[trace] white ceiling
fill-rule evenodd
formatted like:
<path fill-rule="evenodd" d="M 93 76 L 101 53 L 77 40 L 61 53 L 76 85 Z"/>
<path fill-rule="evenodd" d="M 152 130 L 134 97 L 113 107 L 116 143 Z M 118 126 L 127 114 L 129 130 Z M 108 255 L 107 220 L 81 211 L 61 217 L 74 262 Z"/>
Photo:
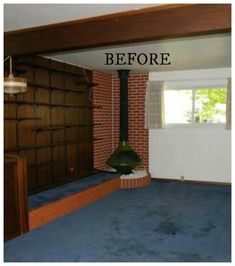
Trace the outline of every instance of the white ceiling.
<path fill-rule="evenodd" d="M 229 67 L 231 66 L 231 36 L 228 34 L 215 35 L 196 37 L 192 37 L 168 40 L 157 41 L 149 43 L 131 44 L 109 48 L 96 49 L 83 51 L 68 52 L 55 55 L 49 55 L 49 57 L 65 62 L 78 65 L 92 69 L 107 72 L 113 72 L 118 69 L 130 69 L 134 71 L 168 71 L 194 69 Z M 141 66 L 136 63 L 132 66 L 115 66 L 105 65 L 106 59 L 105 54 L 106 52 L 117 53 L 119 52 L 124 53 L 130 53 L 134 52 L 137 53 L 170 53 L 170 57 L 171 65 L 159 66 L 161 65 L 145 65 Z"/>
<path fill-rule="evenodd" d="M 22 29 L 32 27 L 74 20 L 103 15 L 131 10 L 133 10 L 155 6 L 157 4 L 4 4 L 4 31 L 10 31 Z"/>
<path fill-rule="evenodd" d="M 161 53 L 165 52 L 170 54 L 171 65 L 167 66 L 151 66 L 147 65 L 143 66 L 136 64 L 128 68 L 134 71 L 160 71 L 213 68 L 226 67 L 231 67 L 231 38 L 230 34 L 221 34 L 208 36 L 181 38 L 179 39 L 165 40 L 145 43 L 131 44 L 119 46 L 102 48 L 89 50 L 68 52 L 58 54 L 46 55 L 57 60 L 96 70 L 107 72 L 113 72 L 120 68 L 124 69 L 128 67 L 112 66 L 105 66 L 105 53 L 109 52 L 116 53 L 120 52 L 125 53 L 131 52 L 140 53 Z M 60 22 L 107 14 L 124 11 L 138 9 L 148 7 L 154 5 L 128 4 L 4 4 L 4 30 L 8 31 Z"/>

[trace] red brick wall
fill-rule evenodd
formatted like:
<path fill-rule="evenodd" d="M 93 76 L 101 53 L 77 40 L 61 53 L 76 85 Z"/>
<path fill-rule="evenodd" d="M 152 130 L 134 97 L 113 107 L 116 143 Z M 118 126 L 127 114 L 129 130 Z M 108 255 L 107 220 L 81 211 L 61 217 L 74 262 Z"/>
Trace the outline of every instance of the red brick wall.
<path fill-rule="evenodd" d="M 108 169 L 108 166 L 104 164 L 112 152 L 117 147 L 119 140 L 119 79 L 117 75 L 113 75 L 113 76 L 99 72 L 93 72 L 93 81 L 99 83 L 100 85 L 94 88 L 93 100 L 95 104 L 104 106 L 102 109 L 94 109 L 94 123 L 104 123 L 100 126 L 94 127 L 94 137 L 103 138 L 105 139 L 94 143 L 94 166 L 98 169 Z M 148 169 L 148 131 L 144 127 L 145 102 L 146 84 L 148 78 L 148 74 L 130 74 L 129 81 L 129 95 L 128 99 L 129 103 L 129 142 L 131 146 L 139 155 L 142 161 L 142 163 L 139 168 Z M 113 89 L 113 121 L 112 119 L 112 85 Z M 112 128 L 112 122 L 113 122 L 114 128 Z M 112 136 L 112 131 L 113 133 L 113 139 Z"/>
<path fill-rule="evenodd" d="M 94 138 L 101 138 L 103 141 L 95 141 L 93 149 L 94 159 L 94 168 L 104 170 L 109 168 L 105 163 L 108 158 L 112 152 L 112 92 L 112 76 L 109 74 L 93 71 L 93 82 L 97 83 L 100 85 L 93 87 L 93 104 L 102 106 L 102 109 L 93 109 L 93 124 L 102 124 L 94 126 L 94 130 L 93 132 Z"/>

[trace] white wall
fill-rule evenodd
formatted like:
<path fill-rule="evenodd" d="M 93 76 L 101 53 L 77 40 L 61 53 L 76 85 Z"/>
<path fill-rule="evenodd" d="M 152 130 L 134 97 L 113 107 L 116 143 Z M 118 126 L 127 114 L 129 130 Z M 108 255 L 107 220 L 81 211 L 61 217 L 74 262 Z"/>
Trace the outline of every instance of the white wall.
<path fill-rule="evenodd" d="M 150 172 L 153 178 L 161 178 L 180 179 L 181 176 L 184 176 L 185 180 L 192 180 L 218 182 L 231 182 L 231 131 L 223 128 L 212 128 L 208 129 L 202 128 L 198 129 L 188 128 L 170 128 L 168 129 L 163 129 L 149 130 L 149 162 Z M 162 80 L 166 81 L 181 80 L 219 78 L 227 78 L 231 76 L 229 68 L 225 68 L 221 69 L 194 70 L 186 71 L 162 72 L 152 72 L 149 76 L 149 80 Z"/>
<path fill-rule="evenodd" d="M 215 181 L 218 182 L 230 182 L 231 172 L 230 174 L 231 162 L 230 149 L 231 143 L 230 139 L 231 135 L 231 131 L 222 129 L 175 129 L 154 130 L 150 130 L 149 134 L 150 146 L 150 172 L 152 177 L 163 178 L 180 179 L 180 176 L 184 176 L 185 180 Z"/>

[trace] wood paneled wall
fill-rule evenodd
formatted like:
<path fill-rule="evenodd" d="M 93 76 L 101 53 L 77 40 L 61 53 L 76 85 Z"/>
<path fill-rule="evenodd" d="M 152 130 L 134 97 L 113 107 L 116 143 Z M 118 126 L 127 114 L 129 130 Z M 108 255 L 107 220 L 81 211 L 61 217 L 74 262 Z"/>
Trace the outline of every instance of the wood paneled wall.
<path fill-rule="evenodd" d="M 28 183 L 29 193 L 40 191 L 51 187 L 87 176 L 92 172 L 93 168 L 93 124 L 92 114 L 94 107 L 91 100 L 91 90 L 93 85 L 92 80 L 92 71 L 86 70 L 81 68 L 45 58 L 37 56 L 35 57 L 26 57 L 13 60 L 13 72 L 19 76 L 27 78 L 29 88 L 27 93 L 19 94 L 15 96 L 5 95 L 4 112 L 4 139 L 5 145 L 4 149 L 6 153 L 13 153 L 26 156 L 28 167 Z M 7 72 L 7 63 L 5 63 L 6 67 L 5 71 Z"/>

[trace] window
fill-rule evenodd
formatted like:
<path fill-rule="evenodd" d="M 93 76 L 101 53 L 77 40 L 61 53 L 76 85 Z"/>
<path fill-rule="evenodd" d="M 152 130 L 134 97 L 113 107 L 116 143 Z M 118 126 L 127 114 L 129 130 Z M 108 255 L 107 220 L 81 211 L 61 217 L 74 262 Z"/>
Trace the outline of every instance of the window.
<path fill-rule="evenodd" d="M 210 87 L 202 88 L 204 87 L 199 88 L 187 89 L 168 89 L 164 90 L 165 122 L 166 126 L 176 124 L 193 125 L 208 124 L 226 124 L 226 107 L 227 89 L 222 87 Z"/>
<path fill-rule="evenodd" d="M 208 80 L 204 79 L 190 80 L 179 80 L 163 81 L 159 80 L 153 81 L 149 81 L 147 84 L 145 108 L 145 127 L 149 129 L 160 129 L 177 126 L 202 128 L 205 127 L 231 129 L 231 78 L 225 78 L 221 79 L 214 79 Z"/>

